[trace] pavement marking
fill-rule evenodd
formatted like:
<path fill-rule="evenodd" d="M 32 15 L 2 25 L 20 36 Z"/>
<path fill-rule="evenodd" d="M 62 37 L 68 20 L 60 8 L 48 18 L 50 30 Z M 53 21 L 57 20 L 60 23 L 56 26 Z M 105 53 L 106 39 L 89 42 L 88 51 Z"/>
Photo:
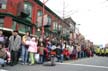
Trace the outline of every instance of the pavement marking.
<path fill-rule="evenodd" d="M 9 70 L 0 69 L 0 71 L 7 71 Z"/>
<path fill-rule="evenodd" d="M 77 64 L 65 63 L 57 63 L 60 64 L 69 65 L 78 66 L 89 67 L 100 68 L 104 68 L 108 69 L 108 67 L 106 66 L 101 66 L 93 65 L 81 64 Z"/>

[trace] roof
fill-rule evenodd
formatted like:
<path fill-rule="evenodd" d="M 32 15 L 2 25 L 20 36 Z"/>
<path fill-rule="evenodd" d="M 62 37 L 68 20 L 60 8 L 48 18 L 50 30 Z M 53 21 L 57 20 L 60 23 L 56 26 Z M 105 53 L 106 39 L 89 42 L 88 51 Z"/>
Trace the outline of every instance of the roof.
<path fill-rule="evenodd" d="M 65 20 L 63 21 L 65 25 L 66 24 L 69 28 L 70 27 L 69 22 L 68 24 Z"/>
<path fill-rule="evenodd" d="M 65 18 L 64 21 L 66 21 L 67 23 L 70 23 L 70 22 L 73 23 L 74 25 L 76 25 L 76 22 L 71 17 Z M 68 22 L 69 21 L 69 22 Z"/>

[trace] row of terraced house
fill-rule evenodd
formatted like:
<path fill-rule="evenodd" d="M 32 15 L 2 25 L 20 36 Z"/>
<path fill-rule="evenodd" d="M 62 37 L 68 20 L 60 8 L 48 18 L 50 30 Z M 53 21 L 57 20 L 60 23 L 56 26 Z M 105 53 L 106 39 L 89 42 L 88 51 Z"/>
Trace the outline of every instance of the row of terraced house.
<path fill-rule="evenodd" d="M 5 35 L 10 35 L 10 31 L 15 30 L 19 30 L 20 35 L 21 34 L 23 34 L 27 31 L 30 31 L 31 34 L 34 35 L 40 36 L 42 31 L 41 29 L 42 27 L 42 17 L 44 17 L 43 24 L 44 28 L 44 32 L 43 30 L 45 36 L 53 35 L 58 36 L 68 37 L 70 34 L 71 33 L 75 32 L 75 27 L 76 23 L 70 18 L 63 19 L 55 13 L 49 8 L 45 5 L 44 8 L 44 15 L 43 12 L 43 6 L 44 4 L 39 0 L 0 0 L 0 29 L 2 29 L 3 30 Z M 9 34 L 6 34 L 7 33 Z"/>

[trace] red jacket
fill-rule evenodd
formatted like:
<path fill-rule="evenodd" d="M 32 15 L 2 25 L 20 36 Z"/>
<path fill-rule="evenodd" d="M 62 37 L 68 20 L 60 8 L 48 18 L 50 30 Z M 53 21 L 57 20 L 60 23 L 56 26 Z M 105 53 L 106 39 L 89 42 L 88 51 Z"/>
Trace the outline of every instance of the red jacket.
<path fill-rule="evenodd" d="M 64 48 L 63 53 L 65 56 L 70 56 L 70 54 L 68 50 L 66 48 L 65 50 Z"/>

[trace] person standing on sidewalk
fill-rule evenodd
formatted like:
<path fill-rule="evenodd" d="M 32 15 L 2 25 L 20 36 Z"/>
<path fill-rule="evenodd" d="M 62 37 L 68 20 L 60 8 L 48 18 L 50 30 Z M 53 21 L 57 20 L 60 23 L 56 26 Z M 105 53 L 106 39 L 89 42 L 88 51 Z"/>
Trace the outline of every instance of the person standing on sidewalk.
<path fill-rule="evenodd" d="M 28 51 L 29 53 L 30 64 L 28 65 L 34 65 L 35 63 L 35 55 L 37 52 L 37 46 L 38 42 L 35 37 L 31 37 L 33 38 L 29 41 L 26 41 L 26 45 L 29 45 Z"/>
<path fill-rule="evenodd" d="M 3 68 L 5 64 L 5 59 L 7 58 L 7 54 L 4 47 L 3 48 L 3 44 L 4 43 L 0 42 L 0 64 Z"/>
<path fill-rule="evenodd" d="M 5 47 L 6 39 L 4 35 L 3 36 L 3 32 L 4 31 L 0 30 L 0 42 L 3 43 L 3 47 Z"/>
<path fill-rule="evenodd" d="M 42 64 L 43 64 L 44 60 L 43 61 L 44 51 L 44 46 L 42 42 L 41 41 L 39 48 L 38 47 L 38 52 L 40 56 L 39 63 Z"/>
<path fill-rule="evenodd" d="M 74 48 L 72 52 L 72 59 L 75 60 L 77 59 L 77 53 L 78 55 L 77 48 L 75 45 Z"/>
<path fill-rule="evenodd" d="M 56 52 L 57 62 L 61 62 L 62 63 L 64 58 L 63 57 L 63 50 L 61 45 L 59 44 L 57 44 Z"/>
<path fill-rule="evenodd" d="M 18 62 L 18 52 L 20 48 L 21 42 L 21 36 L 18 35 L 18 31 L 16 30 L 12 32 L 12 34 L 9 39 L 9 46 L 8 46 L 10 50 L 11 54 L 11 66 L 16 65 Z"/>
<path fill-rule="evenodd" d="M 28 59 L 28 47 L 30 46 L 26 45 L 26 41 L 30 41 L 31 37 L 30 39 L 30 32 L 27 31 L 26 33 L 22 38 L 22 47 L 21 45 L 22 49 L 21 47 L 22 51 L 21 53 L 22 57 L 22 64 L 27 64 L 28 62 L 27 63 Z"/>

